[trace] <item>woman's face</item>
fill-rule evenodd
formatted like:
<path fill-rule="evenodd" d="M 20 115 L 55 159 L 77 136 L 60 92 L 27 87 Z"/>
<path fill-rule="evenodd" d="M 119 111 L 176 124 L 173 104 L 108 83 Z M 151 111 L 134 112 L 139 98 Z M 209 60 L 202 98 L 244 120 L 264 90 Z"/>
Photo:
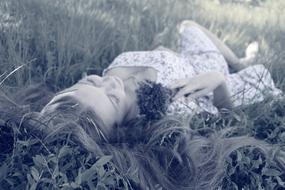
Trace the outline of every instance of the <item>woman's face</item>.
<path fill-rule="evenodd" d="M 113 76 L 106 76 L 102 77 L 95 75 L 91 75 L 82 79 L 77 83 L 71 87 L 59 93 L 49 104 L 65 96 L 69 96 L 76 99 L 84 109 L 89 110 L 95 113 L 98 118 L 103 122 L 105 126 L 103 130 L 106 134 L 110 134 L 114 125 L 119 124 L 124 120 L 126 116 L 129 112 L 131 108 L 132 100 L 125 91 L 125 87 L 123 81 L 119 77 Z"/>

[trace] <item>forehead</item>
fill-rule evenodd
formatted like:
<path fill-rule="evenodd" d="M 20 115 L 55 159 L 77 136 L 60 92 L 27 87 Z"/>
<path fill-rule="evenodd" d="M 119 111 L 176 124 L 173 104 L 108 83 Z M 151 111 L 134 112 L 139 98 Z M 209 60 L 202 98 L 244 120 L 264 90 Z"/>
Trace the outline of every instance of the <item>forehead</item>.
<path fill-rule="evenodd" d="M 97 99 L 107 98 L 107 96 L 104 89 L 102 87 L 93 85 L 94 84 L 86 83 L 78 83 L 71 87 L 72 90 L 74 90 L 74 96 L 79 100 L 84 102 L 86 100 L 91 101 Z"/>
<path fill-rule="evenodd" d="M 82 105 L 84 109 L 89 110 L 95 113 L 96 116 L 100 119 L 107 125 L 111 125 L 111 124 L 109 120 L 110 115 L 116 114 L 115 113 L 115 109 L 108 96 L 104 89 L 104 88 L 97 87 L 92 85 L 80 84 L 78 86 L 77 84 L 76 97 L 80 103 Z"/>

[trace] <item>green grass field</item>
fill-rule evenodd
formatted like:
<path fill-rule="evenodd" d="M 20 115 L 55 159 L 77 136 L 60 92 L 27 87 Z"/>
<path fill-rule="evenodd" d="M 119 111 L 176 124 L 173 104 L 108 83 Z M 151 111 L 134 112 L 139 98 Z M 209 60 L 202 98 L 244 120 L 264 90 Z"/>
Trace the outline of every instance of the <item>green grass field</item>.
<path fill-rule="evenodd" d="M 23 2 L 13 0 L 1 2 L 1 9 L 3 13 L 2 22 L 0 61 L 2 66 L 0 71 L 7 74 L 20 66 L 25 65 L 7 79 L 4 85 L 11 86 L 21 86 L 35 82 L 50 80 L 59 88 L 65 87 L 76 81 L 82 72 L 89 70 L 98 74 L 121 52 L 132 50 L 150 50 L 159 45 L 164 45 L 175 50 L 175 41 L 173 37 L 175 32 L 175 27 L 182 19 L 191 19 L 208 28 L 233 49 L 236 54 L 242 57 L 247 44 L 254 40 L 259 40 L 261 48 L 258 62 L 263 63 L 272 68 L 274 77 L 283 89 L 282 70 L 283 60 L 285 18 L 282 11 L 285 6 L 283 1 L 277 0 L 273 2 L 267 1 L 259 6 L 250 6 L 246 4 L 234 4 L 230 3 L 218 4 L 213 1 L 185 1 L 162 0 L 152 1 L 148 0 L 138 1 L 131 0 L 117 1 L 90 0 L 80 1 L 62 1 L 56 0 L 50 1 L 40 0 L 42 1 L 27 0 Z M 5 19 L 5 15 L 11 17 Z"/>
<path fill-rule="evenodd" d="M 261 0 L 258 5 L 253 3 L 258 1 L 243 1 L 239 3 L 223 0 L 130 0 L 0 0 L 0 85 L 1 91 L 12 95 L 32 84 L 45 83 L 52 87 L 53 91 L 58 91 L 71 85 L 81 78 L 83 73 L 94 74 L 101 74 L 102 70 L 108 66 L 116 56 L 125 51 L 144 50 L 151 50 L 160 45 L 165 46 L 175 51 L 176 47 L 175 35 L 176 25 L 184 19 L 191 19 L 204 26 L 214 33 L 231 48 L 240 57 L 244 57 L 244 51 L 249 43 L 256 40 L 260 45 L 260 51 L 256 63 L 263 64 L 271 71 L 274 80 L 280 89 L 285 90 L 285 13 L 285 0 Z M 62 189 L 107 189 L 117 185 L 124 189 L 130 189 L 127 177 L 120 174 L 110 162 L 111 158 L 107 156 L 95 161 L 89 153 L 82 153 L 80 147 L 59 146 L 52 149 L 55 153 L 46 153 L 38 139 L 26 137 L 18 141 L 12 155 L 4 159 L 3 164 L 0 168 L 0 189 Z M 279 105 L 272 105 L 268 103 L 252 106 L 232 117 L 238 120 L 236 130 L 231 134 L 244 134 L 255 135 L 260 133 L 266 133 L 261 139 L 272 144 L 285 144 L 285 121 L 282 114 L 278 116 L 271 114 L 272 110 L 285 109 L 285 102 Z M 259 174 L 251 173 L 253 166 L 270 165 L 271 162 L 260 157 L 253 162 L 248 161 L 255 159 L 251 149 L 237 151 L 238 163 L 253 182 L 243 186 L 244 189 L 285 190 L 285 180 L 284 171 L 270 168 L 265 169 Z M 229 175 L 224 179 L 228 184 L 232 184 L 230 174 L 238 171 L 229 167 L 225 168 Z M 97 186 L 91 183 L 91 176 L 97 174 Z M 211 127 L 215 124 L 201 124 L 202 120 L 198 120 L 197 126 Z M 74 182 L 70 183 L 70 177 L 65 175 L 68 171 L 71 175 L 76 176 Z M 239 185 L 228 185 L 233 189 L 242 189 Z M 108 173 L 105 169 L 106 164 L 111 168 Z M 73 168 L 68 162 L 78 166 Z M 0 124 L 7 121 L 0 119 Z M 37 151 L 40 146 L 42 152 Z M 264 129 L 270 125 L 269 129 Z"/>

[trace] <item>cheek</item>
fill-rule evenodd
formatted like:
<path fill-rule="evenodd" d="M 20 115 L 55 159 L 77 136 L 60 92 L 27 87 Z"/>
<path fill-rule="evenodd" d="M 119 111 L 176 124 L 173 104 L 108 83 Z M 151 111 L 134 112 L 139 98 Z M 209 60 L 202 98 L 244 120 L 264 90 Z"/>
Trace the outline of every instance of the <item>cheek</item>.
<path fill-rule="evenodd" d="M 121 111 L 122 109 L 121 114 L 121 116 L 122 114 L 124 118 L 125 114 L 128 112 L 130 105 L 130 101 L 131 101 L 129 97 L 127 96 L 125 95 L 127 94 L 123 94 L 121 97 L 121 103 L 120 101 L 121 107 Z"/>
<path fill-rule="evenodd" d="M 109 103 L 111 102 L 107 100 L 106 101 L 102 101 L 103 105 L 101 106 L 100 106 L 102 111 L 102 115 L 104 119 L 104 120 L 108 126 L 110 126 L 114 125 L 115 122 L 119 122 L 120 118 L 120 113 L 118 113 L 118 111 L 114 108 L 113 104 Z"/>

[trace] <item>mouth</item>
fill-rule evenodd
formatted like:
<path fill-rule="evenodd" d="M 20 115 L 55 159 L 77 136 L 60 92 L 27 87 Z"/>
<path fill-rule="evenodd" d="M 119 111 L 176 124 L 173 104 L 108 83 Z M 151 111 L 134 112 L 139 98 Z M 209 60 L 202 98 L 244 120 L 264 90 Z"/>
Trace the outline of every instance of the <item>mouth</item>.
<path fill-rule="evenodd" d="M 113 77 L 115 80 L 117 85 L 122 89 L 124 89 L 124 83 L 121 78 L 115 76 Z"/>

